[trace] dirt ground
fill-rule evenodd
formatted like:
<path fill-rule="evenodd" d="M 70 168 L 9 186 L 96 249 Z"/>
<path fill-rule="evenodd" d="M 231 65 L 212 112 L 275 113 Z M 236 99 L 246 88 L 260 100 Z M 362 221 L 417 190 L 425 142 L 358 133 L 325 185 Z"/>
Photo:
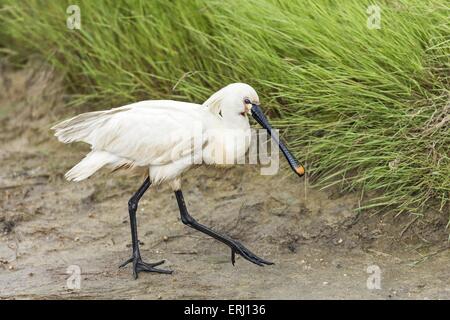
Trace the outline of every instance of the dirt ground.
<path fill-rule="evenodd" d="M 236 266 L 230 264 L 230 250 L 220 243 L 182 224 L 174 195 L 167 186 L 152 188 L 146 193 L 139 206 L 138 221 L 142 255 L 146 262 L 167 259 L 163 267 L 175 270 L 172 275 L 140 274 L 138 280 L 133 280 L 130 266 L 121 269 L 117 266 L 131 255 L 127 200 L 142 182 L 140 178 L 115 175 L 105 172 L 81 183 L 68 183 L 62 175 L 81 158 L 88 148 L 82 145 L 62 145 L 53 138 L 49 129 L 52 123 L 78 112 L 89 110 L 88 106 L 73 108 L 65 108 L 68 97 L 63 91 L 60 78 L 47 67 L 33 65 L 23 70 L 12 70 L 2 65 L 0 71 L 0 230 L 0 299 L 72 299 L 76 298 L 113 299 L 434 299 L 450 299 L 450 253 L 445 230 L 446 218 L 441 214 L 430 212 L 423 218 L 416 218 L 407 214 L 396 217 L 389 212 L 382 214 L 355 211 L 362 199 L 360 193 L 341 194 L 338 189 L 321 191 L 310 187 L 306 179 L 299 180 L 284 169 L 274 176 L 260 176 L 258 167 L 248 166 L 220 169 L 211 167 L 197 168 L 187 174 L 183 182 L 184 195 L 191 214 L 202 223 L 237 238 L 259 256 L 275 262 L 274 266 L 258 267 L 237 256 Z M 69 289 L 67 270 L 75 266 L 81 269 L 80 289 Z M 368 287 L 367 282 L 379 273 L 371 274 L 369 270 L 379 270 L 380 288 Z"/>

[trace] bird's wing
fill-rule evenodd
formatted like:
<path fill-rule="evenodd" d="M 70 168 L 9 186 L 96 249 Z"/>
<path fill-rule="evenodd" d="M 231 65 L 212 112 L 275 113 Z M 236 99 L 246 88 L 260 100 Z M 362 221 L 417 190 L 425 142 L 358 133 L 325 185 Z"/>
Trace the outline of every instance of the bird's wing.
<path fill-rule="evenodd" d="M 203 133 L 205 129 L 204 118 L 208 114 L 202 106 L 198 105 L 173 101 L 145 101 L 115 109 L 117 112 L 106 111 L 103 121 L 97 122 L 98 127 L 92 130 L 84 141 L 90 143 L 94 151 L 105 151 L 122 158 L 130 161 L 139 166 L 150 165 L 162 165 L 178 160 L 199 150 L 206 142 Z"/>

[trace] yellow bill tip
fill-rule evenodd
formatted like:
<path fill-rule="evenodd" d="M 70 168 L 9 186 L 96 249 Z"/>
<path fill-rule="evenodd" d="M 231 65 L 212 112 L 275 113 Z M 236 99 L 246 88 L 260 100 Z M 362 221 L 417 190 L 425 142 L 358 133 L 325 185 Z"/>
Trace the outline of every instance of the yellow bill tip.
<path fill-rule="evenodd" d="M 297 174 L 302 175 L 304 175 L 305 171 L 304 167 L 302 166 L 300 166 L 295 169 L 297 173 Z"/>

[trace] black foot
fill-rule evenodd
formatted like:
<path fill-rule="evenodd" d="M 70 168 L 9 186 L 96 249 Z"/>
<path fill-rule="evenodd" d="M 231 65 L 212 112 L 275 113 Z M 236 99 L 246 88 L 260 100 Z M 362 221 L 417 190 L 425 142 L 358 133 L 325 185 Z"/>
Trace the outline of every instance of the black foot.
<path fill-rule="evenodd" d="M 133 273 L 134 279 L 138 279 L 138 273 L 142 271 L 143 272 L 152 272 L 166 274 L 170 274 L 174 271 L 155 268 L 155 267 L 160 265 L 164 263 L 165 261 L 166 260 L 162 260 L 154 263 L 147 263 L 143 262 L 141 257 L 139 256 L 141 255 L 132 255 L 134 256 L 127 260 L 118 267 L 121 268 L 125 266 L 129 263 L 133 263 Z"/>
<path fill-rule="evenodd" d="M 237 241 L 233 241 L 233 243 L 231 247 L 231 261 L 234 266 L 235 262 L 235 254 L 237 253 L 243 257 L 245 259 L 251 262 L 260 266 L 268 265 L 272 265 L 275 263 L 260 258 L 254 254 L 248 249 L 239 242 Z"/>

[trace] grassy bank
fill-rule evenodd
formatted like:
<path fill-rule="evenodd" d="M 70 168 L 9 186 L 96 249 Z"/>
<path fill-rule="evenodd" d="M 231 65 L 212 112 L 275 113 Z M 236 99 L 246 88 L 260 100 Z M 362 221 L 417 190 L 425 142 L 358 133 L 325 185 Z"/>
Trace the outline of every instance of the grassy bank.
<path fill-rule="evenodd" d="M 450 27 L 448 23 L 449 6 L 442 0 L 378 1 L 381 10 L 381 29 L 368 29 L 366 11 L 370 2 L 357 0 L 335 1 L 236 1 L 169 1 L 163 0 L 141 1 L 78 1 L 81 11 L 81 30 L 69 30 L 66 26 L 67 1 L 23 1 L 2 0 L 0 41 L 3 54 L 18 63 L 36 52 L 66 74 L 68 90 L 74 94 L 74 103 L 90 103 L 95 108 L 111 107 L 140 99 L 173 98 L 203 102 L 212 91 L 232 82 L 247 82 L 256 88 L 266 109 L 279 127 L 286 129 L 285 138 L 301 160 L 307 162 L 307 170 L 321 187 L 338 184 L 349 190 L 375 191 L 378 196 L 364 203 L 364 207 L 394 208 L 400 212 L 422 213 L 427 206 L 448 214 L 450 183 L 449 145 L 450 141 L 450 104 L 449 81 Z"/>

